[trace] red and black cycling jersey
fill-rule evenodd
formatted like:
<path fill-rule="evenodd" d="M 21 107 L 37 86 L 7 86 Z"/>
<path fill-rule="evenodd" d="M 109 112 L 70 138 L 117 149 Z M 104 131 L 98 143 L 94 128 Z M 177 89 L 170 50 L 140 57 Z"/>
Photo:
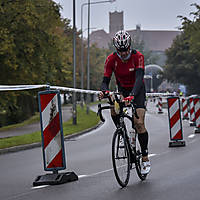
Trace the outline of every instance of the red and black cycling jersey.
<path fill-rule="evenodd" d="M 143 76 L 144 78 L 144 56 L 139 51 L 133 50 L 132 51 L 131 56 L 126 62 L 122 61 L 119 57 L 115 52 L 109 55 L 106 60 L 104 68 L 104 78 L 103 83 L 105 83 L 106 84 L 102 84 L 105 89 L 109 89 L 106 87 L 108 86 L 113 72 L 114 72 L 116 80 L 116 82 L 119 88 L 123 88 L 126 90 L 132 90 L 132 91 L 136 96 L 136 94 L 140 88 L 144 83 Z"/>

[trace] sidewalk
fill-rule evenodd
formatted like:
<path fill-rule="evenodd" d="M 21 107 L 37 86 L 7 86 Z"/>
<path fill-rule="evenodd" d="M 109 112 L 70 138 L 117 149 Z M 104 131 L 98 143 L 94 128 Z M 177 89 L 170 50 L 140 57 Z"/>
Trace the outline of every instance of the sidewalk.
<path fill-rule="evenodd" d="M 38 123 L 35 123 L 27 125 L 13 129 L 8 130 L 4 131 L 0 131 L 0 138 L 4 138 L 8 137 L 17 136 L 21 135 L 28 134 L 38 131 L 41 131 L 40 122 L 36 122 Z M 72 115 L 71 106 L 65 106 L 63 107 L 62 108 L 62 118 L 63 122 L 64 122 L 68 121 L 71 117 Z"/>

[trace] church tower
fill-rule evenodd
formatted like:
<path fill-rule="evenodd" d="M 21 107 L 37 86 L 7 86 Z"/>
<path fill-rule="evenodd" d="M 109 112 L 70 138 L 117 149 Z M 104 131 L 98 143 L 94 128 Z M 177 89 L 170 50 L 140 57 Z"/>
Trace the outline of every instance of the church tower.
<path fill-rule="evenodd" d="M 122 30 L 124 29 L 123 16 L 123 10 L 122 12 L 118 12 L 116 11 L 112 13 L 110 11 L 109 14 L 109 33 L 111 37 L 117 32 L 117 31 Z"/>

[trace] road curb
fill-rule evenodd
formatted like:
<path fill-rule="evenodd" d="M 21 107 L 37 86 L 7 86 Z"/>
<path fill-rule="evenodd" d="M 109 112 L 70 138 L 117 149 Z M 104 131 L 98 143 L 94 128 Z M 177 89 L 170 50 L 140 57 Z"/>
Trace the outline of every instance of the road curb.
<path fill-rule="evenodd" d="M 41 143 L 39 142 L 40 143 L 35 143 L 23 145 L 16 146 L 3 149 L 0 149 L 0 155 L 10 153 L 12 153 L 24 150 L 32 149 L 34 148 L 41 147 Z M 96 129 L 102 125 L 104 123 L 100 121 L 98 124 L 93 127 L 87 129 L 64 137 L 64 140 L 67 140 L 78 137 L 91 131 Z"/>
<path fill-rule="evenodd" d="M 71 139 L 77 137 L 78 137 L 84 134 L 89 133 L 89 132 L 98 128 L 104 123 L 100 121 L 98 124 L 93 127 L 87 129 L 73 134 L 65 136 L 64 139 L 65 140 Z"/>

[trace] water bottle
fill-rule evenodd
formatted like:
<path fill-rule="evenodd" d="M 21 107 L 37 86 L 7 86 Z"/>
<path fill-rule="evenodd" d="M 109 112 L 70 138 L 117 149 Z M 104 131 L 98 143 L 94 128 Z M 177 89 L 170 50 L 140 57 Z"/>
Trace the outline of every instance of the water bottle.
<path fill-rule="evenodd" d="M 135 147 L 136 143 L 136 133 L 134 129 L 131 129 L 129 133 L 129 136 L 130 144 L 132 148 Z"/>

